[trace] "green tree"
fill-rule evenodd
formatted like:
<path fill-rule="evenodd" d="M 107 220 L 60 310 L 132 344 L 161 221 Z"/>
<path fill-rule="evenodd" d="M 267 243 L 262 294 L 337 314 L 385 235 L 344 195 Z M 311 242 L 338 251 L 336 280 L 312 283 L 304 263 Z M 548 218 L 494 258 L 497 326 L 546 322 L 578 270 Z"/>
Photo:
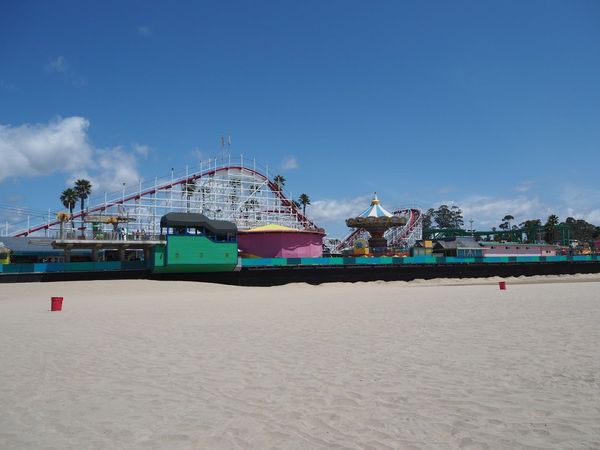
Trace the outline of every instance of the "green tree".
<path fill-rule="evenodd" d="M 79 198 L 76 192 L 73 188 L 67 188 L 61 193 L 60 200 L 65 207 L 69 209 L 70 217 L 72 228 L 74 231 L 73 214 L 73 210 Z"/>
<path fill-rule="evenodd" d="M 306 206 L 311 204 L 309 196 L 306 194 L 304 193 L 299 196 L 299 203 L 302 205 L 303 215 L 305 215 Z"/>
<path fill-rule="evenodd" d="M 542 227 L 542 223 L 540 219 L 530 219 L 518 224 L 524 231 L 526 235 L 526 242 L 533 243 L 537 241 L 541 240 L 542 236 L 540 234 L 540 230 Z"/>
<path fill-rule="evenodd" d="M 511 229 L 510 222 L 515 219 L 514 218 L 512 215 L 505 215 L 502 220 L 502 222 L 499 226 L 500 229 L 505 230 L 509 230 Z"/>
<path fill-rule="evenodd" d="M 433 218 L 438 228 L 452 228 L 452 214 L 450 208 L 446 205 L 441 205 L 434 211 Z"/>
<path fill-rule="evenodd" d="M 191 211 L 190 210 L 190 201 L 191 197 L 196 190 L 196 181 L 193 179 L 188 179 L 182 186 L 182 196 L 185 196 L 187 200 L 187 212 Z"/>
<path fill-rule="evenodd" d="M 460 228 L 463 226 L 464 222 L 462 214 L 462 210 L 457 206 L 448 207 L 447 205 L 440 205 L 437 210 L 433 211 L 433 218 L 438 226 L 438 228 L 446 229 L 447 228 Z"/>
<path fill-rule="evenodd" d="M 565 225 L 568 227 L 570 236 L 573 239 L 580 241 L 589 241 L 593 239 L 596 235 L 597 227 L 581 219 L 575 219 L 572 217 L 568 217 L 565 221 Z"/>
<path fill-rule="evenodd" d="M 455 205 L 451 207 L 452 226 L 459 229 L 463 227 L 464 223 L 463 215 L 462 214 L 462 210 L 457 206 Z"/>
<path fill-rule="evenodd" d="M 433 208 L 429 208 L 422 216 L 422 224 L 423 232 L 425 232 L 429 231 L 432 227 L 432 223 L 433 217 L 435 213 L 435 209 Z"/>
<path fill-rule="evenodd" d="M 85 200 L 88 198 L 92 191 L 92 185 L 90 181 L 85 179 L 77 179 L 74 185 L 74 189 L 80 201 L 81 219 L 81 227 L 82 237 L 84 234 L 84 212 Z"/>

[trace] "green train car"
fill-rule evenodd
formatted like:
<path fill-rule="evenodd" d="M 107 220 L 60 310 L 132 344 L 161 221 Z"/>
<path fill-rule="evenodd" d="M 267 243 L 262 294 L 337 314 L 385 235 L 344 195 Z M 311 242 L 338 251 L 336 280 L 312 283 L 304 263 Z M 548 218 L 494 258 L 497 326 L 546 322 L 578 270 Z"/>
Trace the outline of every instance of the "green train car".
<path fill-rule="evenodd" d="M 2 265 L 6 265 L 10 263 L 10 256 L 11 250 L 4 246 L 5 245 L 0 245 L 0 264 Z"/>
<path fill-rule="evenodd" d="M 233 222 L 212 220 L 202 214 L 194 213 L 169 213 L 162 217 L 160 222 L 161 234 L 166 240 L 166 246 L 155 246 L 151 262 L 151 270 L 155 273 L 210 272 L 229 272 L 234 270 L 238 263 L 237 226 Z"/>

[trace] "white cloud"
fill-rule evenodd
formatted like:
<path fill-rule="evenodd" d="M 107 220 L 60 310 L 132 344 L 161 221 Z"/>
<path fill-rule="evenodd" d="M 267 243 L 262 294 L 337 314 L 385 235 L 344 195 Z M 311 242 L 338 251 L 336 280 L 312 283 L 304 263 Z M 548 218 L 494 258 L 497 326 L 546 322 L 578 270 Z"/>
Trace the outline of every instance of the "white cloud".
<path fill-rule="evenodd" d="M 600 209 L 595 209 L 591 211 L 590 211 L 583 217 L 582 218 L 588 222 L 596 225 L 600 225 Z"/>
<path fill-rule="evenodd" d="M 67 62 L 66 58 L 62 56 L 58 56 L 58 57 L 52 60 L 47 64 L 46 64 L 45 68 L 48 72 L 55 73 L 66 73 L 69 69 L 69 65 Z"/>
<path fill-rule="evenodd" d="M 137 143 L 132 145 L 133 150 L 139 155 L 143 157 L 147 157 L 150 151 L 150 149 L 147 145 L 137 144 Z"/>
<path fill-rule="evenodd" d="M 0 183 L 11 177 L 37 177 L 63 173 L 67 175 L 69 184 L 77 178 L 86 178 L 92 182 L 94 192 L 111 191 L 119 190 L 123 183 L 137 183 L 140 178 L 138 170 L 138 157 L 145 157 L 149 150 L 146 145 L 134 144 L 131 151 L 118 147 L 111 149 L 95 148 L 89 141 L 87 134 L 89 121 L 82 117 L 70 117 L 53 121 L 47 124 L 27 124 L 18 126 L 0 125 Z"/>
<path fill-rule="evenodd" d="M 72 70 L 70 65 L 67 61 L 65 57 L 60 56 L 50 61 L 50 62 L 44 66 L 45 71 L 51 74 L 56 74 L 74 86 L 80 88 L 84 87 L 87 83 L 85 79 L 76 73 Z"/>
<path fill-rule="evenodd" d="M 14 126 L 8 125 L 0 125 L 0 182 L 9 177 L 32 177 L 51 174 L 58 171 L 69 172 L 91 165 L 93 150 L 87 139 L 88 120 L 81 117 L 71 117 L 44 124 Z"/>
<path fill-rule="evenodd" d="M 299 165 L 295 157 L 286 157 L 288 158 L 284 159 L 280 167 L 282 171 L 297 169 L 299 168 Z"/>
<path fill-rule="evenodd" d="M 146 37 L 150 37 L 153 33 L 152 29 L 148 26 L 144 25 L 137 27 L 137 31 L 140 36 Z"/>
<path fill-rule="evenodd" d="M 370 204 L 371 196 L 362 196 L 351 199 L 345 199 L 337 200 L 333 199 L 323 200 L 318 200 L 311 203 L 310 208 L 309 217 L 318 223 L 325 222 L 343 221 L 348 218 L 356 216 L 362 212 Z"/>
<path fill-rule="evenodd" d="M 473 226 L 479 230 L 490 230 L 494 227 L 498 227 L 505 215 L 512 215 L 515 219 L 511 224 L 516 225 L 530 219 L 539 219 L 544 223 L 550 214 L 557 214 L 562 222 L 569 216 L 579 219 L 583 219 L 598 226 L 600 225 L 600 191 L 569 186 L 562 188 L 563 198 L 552 197 L 550 201 L 538 195 L 520 195 L 513 197 L 499 197 L 479 195 L 474 195 L 463 198 L 448 198 L 433 204 L 434 209 L 443 204 L 450 206 L 456 205 L 462 209 L 464 223 L 469 227 L 469 220 L 474 220 Z M 370 195 L 347 199 L 330 199 L 313 201 L 307 210 L 308 216 L 321 226 L 334 235 L 344 235 L 346 229 L 344 225 L 345 219 L 360 214 L 368 205 L 371 199 Z M 591 201 L 584 205 L 577 204 L 574 208 L 569 205 L 581 201 L 582 197 Z"/>
<path fill-rule="evenodd" d="M 584 210 L 588 210 L 592 207 L 600 205 L 600 190 L 591 188 L 587 188 L 571 184 L 563 184 L 558 187 L 558 199 L 564 204 L 579 211 Z"/>
<path fill-rule="evenodd" d="M 39 215 L 33 215 L 29 209 L 15 207 L 10 209 L 0 209 L 0 241 L 2 240 L 1 235 L 5 233 L 8 228 L 9 234 L 11 230 L 13 225 L 18 224 L 22 224 L 27 221 L 28 215 L 31 219 L 32 214 L 36 219 L 43 216 Z M 9 227 L 6 227 L 7 223 Z"/>
<path fill-rule="evenodd" d="M 564 183 L 558 186 L 557 202 L 563 207 L 557 209 L 557 213 L 562 221 L 567 217 L 572 217 L 585 220 L 596 225 L 600 225 L 600 190 L 596 188 L 586 187 Z"/>
<path fill-rule="evenodd" d="M 513 198 L 474 197 L 454 203 L 450 202 L 447 204 L 456 204 L 462 209 L 465 222 L 470 219 L 475 220 L 478 226 L 491 227 L 499 225 L 503 216 L 509 214 L 515 217 L 514 225 L 529 219 L 541 219 L 544 223 L 550 214 L 557 214 L 562 222 L 569 216 L 578 219 L 583 219 L 594 224 L 600 224 L 600 210 L 596 206 L 599 202 L 593 202 L 583 205 L 578 205 L 555 198 L 551 203 L 544 201 L 537 197 L 518 196 Z"/>
<path fill-rule="evenodd" d="M 515 224 L 525 220 L 539 218 L 543 219 L 548 216 L 551 212 L 547 205 L 536 197 L 531 198 L 523 196 L 508 199 L 504 198 L 482 197 L 472 197 L 456 204 L 462 209 L 465 221 L 472 219 L 479 225 L 482 225 L 490 228 L 496 226 L 502 222 L 502 218 L 506 215 L 512 215 L 515 219 Z"/>
<path fill-rule="evenodd" d="M 579 219 L 583 219 L 595 225 L 600 225 L 600 202 L 595 200 L 599 192 L 588 189 L 578 189 L 572 186 L 562 189 L 564 199 L 573 202 L 582 198 L 595 199 L 584 207 L 578 204 L 575 209 L 570 207 L 568 202 L 554 197 L 550 202 L 538 196 L 524 195 L 509 198 L 478 195 L 457 199 L 447 199 L 434 203 L 434 209 L 442 204 L 460 206 L 465 224 L 469 227 L 469 220 L 473 219 L 475 228 L 479 230 L 490 230 L 494 227 L 498 227 L 505 215 L 512 215 L 515 219 L 511 224 L 516 225 L 528 219 L 541 219 L 544 224 L 549 214 L 557 214 L 562 222 L 569 216 Z M 330 199 L 313 201 L 307 210 L 308 216 L 335 236 L 345 234 L 344 220 L 348 218 L 360 214 L 368 205 L 371 199 L 370 195 L 348 199 Z"/>
<path fill-rule="evenodd" d="M 137 168 L 137 160 L 135 154 L 128 152 L 121 147 L 117 147 L 109 150 L 102 150 L 97 152 L 96 164 L 97 168 L 95 172 L 89 176 L 96 192 L 113 192 L 121 190 L 124 182 L 131 187 L 132 184 L 137 184 L 141 178 Z"/>
<path fill-rule="evenodd" d="M 515 191 L 517 192 L 524 193 L 530 191 L 534 186 L 534 185 L 533 181 L 527 180 L 515 186 Z"/>

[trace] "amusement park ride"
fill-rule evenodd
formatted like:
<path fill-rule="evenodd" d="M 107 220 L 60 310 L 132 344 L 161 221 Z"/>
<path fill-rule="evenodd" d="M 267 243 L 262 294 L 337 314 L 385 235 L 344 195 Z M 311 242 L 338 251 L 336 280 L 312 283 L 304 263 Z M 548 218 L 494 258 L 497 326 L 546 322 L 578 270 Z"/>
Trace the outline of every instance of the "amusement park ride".
<path fill-rule="evenodd" d="M 282 188 L 270 178 L 268 169 L 257 165 L 255 161 L 242 158 L 234 159 L 229 158 L 214 158 L 196 168 L 177 175 L 172 171 L 169 179 L 155 178 L 153 182 L 139 182 L 135 189 L 127 191 L 124 184 L 122 192 L 115 194 L 105 194 L 103 199 L 91 198 L 86 211 L 73 213 L 71 217 L 61 216 L 20 230 L 11 234 L 16 237 L 41 235 L 52 236 L 62 236 L 67 221 L 81 222 L 81 236 L 91 240 L 100 233 L 114 233 L 119 223 L 126 223 L 127 229 L 142 233 L 149 238 L 160 234 L 160 218 L 169 212 L 183 212 L 200 213 L 213 220 L 224 220 L 234 222 L 241 231 L 269 224 L 275 224 L 297 229 L 320 229 L 317 225 L 301 211 Z M 422 237 L 422 215 L 419 209 L 398 209 L 386 219 L 389 223 L 383 235 L 370 226 L 370 218 L 347 223 L 354 228 L 343 240 L 325 240 L 325 245 L 330 254 L 337 254 L 352 247 L 356 239 L 367 238 L 386 239 L 389 246 L 408 247 Z M 84 223 L 91 223 L 93 230 L 86 230 Z"/>

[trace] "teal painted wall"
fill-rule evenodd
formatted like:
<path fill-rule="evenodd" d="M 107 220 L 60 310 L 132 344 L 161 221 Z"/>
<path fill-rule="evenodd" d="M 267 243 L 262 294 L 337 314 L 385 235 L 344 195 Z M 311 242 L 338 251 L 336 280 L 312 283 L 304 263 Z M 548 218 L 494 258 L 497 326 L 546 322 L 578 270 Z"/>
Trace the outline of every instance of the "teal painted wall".
<path fill-rule="evenodd" d="M 166 252 L 165 246 L 155 246 L 152 255 L 150 263 L 152 268 L 159 266 L 164 266 L 165 262 L 165 250 Z"/>
<path fill-rule="evenodd" d="M 154 253 L 153 270 L 158 273 L 171 272 L 213 272 L 234 271 L 238 261 L 238 247 L 236 242 L 215 242 L 204 236 L 168 235 L 166 249 L 161 251 L 157 248 Z"/>
<path fill-rule="evenodd" d="M 533 256 L 503 257 L 471 257 L 467 258 L 451 257 L 420 256 L 408 257 L 355 257 L 343 258 L 339 257 L 323 258 L 244 258 L 240 261 L 242 267 L 288 266 L 307 265 L 391 265 L 430 264 L 457 264 L 480 263 L 537 262 L 585 261 L 595 261 L 600 260 L 600 255 L 585 255 L 581 256 L 551 256 L 547 257 Z"/>
<path fill-rule="evenodd" d="M 0 265 L 0 273 L 41 273 L 64 272 L 113 271 L 140 270 L 152 267 L 155 272 L 209 272 L 230 271 L 234 270 L 237 264 L 237 245 L 233 243 L 215 243 L 206 238 L 194 242 L 188 247 L 185 242 L 179 242 L 179 258 L 176 251 L 173 257 L 176 261 L 181 260 L 188 261 L 184 263 L 169 264 L 163 267 L 165 252 L 164 247 L 156 247 L 153 255 L 152 264 L 148 265 L 143 261 L 128 261 L 55 263 L 16 264 Z M 502 263 L 521 262 L 547 262 L 545 263 L 572 261 L 600 261 L 600 255 L 579 255 L 577 256 L 559 256 L 539 257 L 535 256 L 509 257 L 461 258 L 452 257 L 440 258 L 430 256 L 402 257 L 358 258 L 344 258 L 340 257 L 320 258 L 247 258 L 241 260 L 241 267 L 293 266 L 306 265 L 322 266 L 385 265 L 435 264 Z M 195 251 L 198 258 L 192 259 Z"/>
<path fill-rule="evenodd" d="M 125 262 L 113 261 L 107 262 L 85 262 L 63 263 L 41 263 L 19 264 L 11 264 L 3 266 L 0 271 L 6 273 L 42 273 L 65 272 L 80 272 L 113 271 L 142 270 L 147 268 L 145 261 L 127 261 Z"/>

